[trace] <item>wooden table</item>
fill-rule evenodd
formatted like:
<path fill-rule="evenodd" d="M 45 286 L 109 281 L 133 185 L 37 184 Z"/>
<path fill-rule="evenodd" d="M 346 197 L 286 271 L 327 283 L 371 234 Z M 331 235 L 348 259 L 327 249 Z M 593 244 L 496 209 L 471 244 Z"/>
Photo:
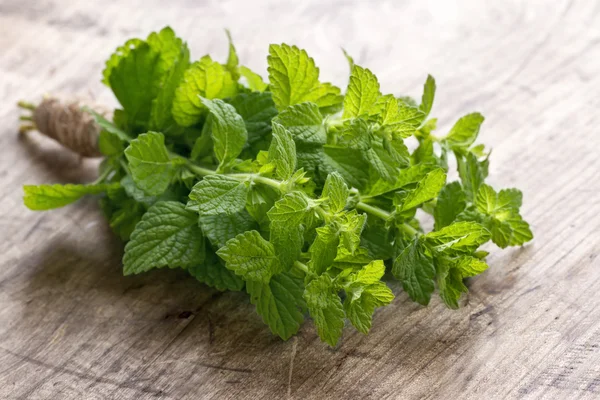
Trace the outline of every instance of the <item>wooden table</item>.
<path fill-rule="evenodd" d="M 323 399 L 327 398 L 476 399 L 517 398 L 600 399 L 600 2 L 592 0 L 556 1 L 305 1 L 286 5 L 277 1 L 198 1 L 164 2 L 156 0 L 102 1 L 0 0 L 0 388 L 2 399 Z M 418 96 L 427 73 L 435 75 L 439 88 L 434 111 L 444 132 L 459 116 L 478 109 L 487 117 L 479 140 L 493 147 L 490 180 L 496 187 L 522 187 L 525 197 L 523 213 L 537 237 L 524 248 L 491 251 L 490 270 L 470 282 L 471 291 L 460 311 L 447 310 L 437 299 L 426 309 L 411 302 L 400 291 L 394 303 L 376 314 L 372 333 L 366 337 L 347 327 L 341 346 L 332 350 L 318 340 L 311 322 L 305 324 L 297 338 L 284 342 L 271 335 L 242 293 L 215 293 L 181 272 L 160 270 L 140 276 L 122 277 L 120 261 L 122 246 L 111 234 L 93 198 L 47 214 L 31 212 L 22 206 L 22 183 L 85 182 L 95 177 L 95 163 L 80 164 L 77 158 L 35 133 L 19 138 L 17 99 L 37 100 L 45 92 L 93 93 L 102 103 L 115 104 L 111 93 L 99 83 L 105 58 L 128 37 L 142 36 L 169 23 L 188 41 L 196 58 L 208 52 L 223 60 L 226 54 L 225 27 L 230 27 L 244 64 L 264 72 L 268 43 L 285 41 L 306 48 L 321 67 L 322 77 L 345 87 L 348 70 L 339 46 L 344 46 L 360 64 L 375 71 L 386 91 Z"/>

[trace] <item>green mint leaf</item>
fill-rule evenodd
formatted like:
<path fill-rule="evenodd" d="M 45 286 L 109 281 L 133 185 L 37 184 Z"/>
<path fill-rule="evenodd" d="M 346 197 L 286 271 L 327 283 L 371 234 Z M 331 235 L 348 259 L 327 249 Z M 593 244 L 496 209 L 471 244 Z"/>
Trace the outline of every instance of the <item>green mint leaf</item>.
<path fill-rule="evenodd" d="M 176 90 L 173 105 L 172 114 L 176 122 L 180 125 L 185 127 L 193 125 L 199 122 L 206 110 L 201 99 L 202 98 L 208 99 L 225 98 L 235 96 L 238 90 L 237 85 L 230 72 L 225 69 L 221 64 L 212 60 L 209 56 L 205 56 L 200 60 L 194 63 L 187 69 L 181 82 Z"/>
<path fill-rule="evenodd" d="M 449 266 L 444 264 L 438 264 L 438 268 L 437 281 L 440 297 L 449 308 L 454 309 L 458 309 L 458 301 L 462 293 L 466 293 L 468 290 L 462 280 L 463 278 L 460 271 L 455 268 L 449 268 Z"/>
<path fill-rule="evenodd" d="M 530 228 L 528 223 L 522 219 L 520 215 L 515 215 L 510 217 L 507 221 L 510 225 L 512 230 L 512 235 L 510 241 L 510 245 L 513 246 L 522 245 L 527 242 L 533 239 L 533 234 Z"/>
<path fill-rule="evenodd" d="M 323 117 L 316 103 L 304 103 L 296 104 L 286 108 L 280 112 L 274 120 L 285 127 L 292 135 L 297 144 L 325 144 L 327 139 L 327 135 L 325 127 L 323 123 Z"/>
<path fill-rule="evenodd" d="M 356 210 L 351 210 L 338 219 L 338 232 L 340 233 L 343 245 L 350 253 L 354 253 L 358 248 L 360 244 L 361 234 L 366 222 L 366 214 L 358 214 Z"/>
<path fill-rule="evenodd" d="M 307 197 L 307 195 L 299 191 L 295 191 L 287 194 L 275 203 L 272 209 L 267 214 L 269 218 L 272 222 L 279 222 L 294 225 L 300 224 L 307 214 L 311 211 L 314 206 L 314 201 Z"/>
<path fill-rule="evenodd" d="M 457 216 L 466 208 L 466 196 L 459 182 L 451 182 L 443 187 L 439 194 L 434 212 L 435 223 L 434 228 L 435 230 L 439 230 L 444 227 L 449 225 L 456 220 Z"/>
<path fill-rule="evenodd" d="M 280 265 L 275 253 L 273 245 L 261 237 L 259 232 L 254 230 L 245 232 L 228 241 L 225 246 L 219 249 L 217 253 L 226 263 L 226 267 L 247 281 L 256 281 L 264 283 L 269 283 L 271 276 L 280 271 Z"/>
<path fill-rule="evenodd" d="M 204 235 L 211 243 L 216 248 L 222 248 L 231 239 L 244 232 L 254 230 L 258 228 L 256 221 L 252 218 L 246 210 L 242 210 L 236 213 L 218 214 L 200 215 L 199 219 L 199 223 Z"/>
<path fill-rule="evenodd" d="M 372 323 L 372 318 L 376 308 L 382 306 L 389 304 L 394 298 L 392 291 L 382 282 L 378 281 L 365 287 L 355 285 L 351 287 L 344 302 L 344 309 L 347 317 L 355 328 L 360 332 L 366 335 L 370 330 Z"/>
<path fill-rule="evenodd" d="M 417 206 L 436 197 L 445 184 L 446 178 L 446 173 L 441 169 L 437 169 L 428 173 L 417 185 L 416 189 L 410 192 L 405 199 L 403 204 L 400 210 L 407 210 Z"/>
<path fill-rule="evenodd" d="M 211 115 L 211 128 L 215 154 L 220 163 L 220 167 L 226 166 L 240 154 L 246 143 L 248 136 L 243 118 L 238 114 L 233 106 L 218 99 L 212 100 L 201 98 L 202 103 L 209 111 Z"/>
<path fill-rule="evenodd" d="M 260 92 L 264 92 L 268 88 L 268 84 L 265 83 L 262 77 L 258 74 L 254 72 L 247 67 L 241 66 L 239 70 L 240 75 L 245 78 L 249 88 L 253 91 Z"/>
<path fill-rule="evenodd" d="M 339 88 L 327 83 L 319 84 L 319 70 L 315 65 L 314 61 L 306 52 L 295 46 L 289 46 L 285 44 L 278 45 L 272 44 L 269 48 L 268 64 L 269 80 L 271 84 L 270 89 L 273 94 L 273 98 L 278 109 L 283 111 L 287 106 L 309 101 L 315 103 L 321 108 L 334 106 L 342 102 Z"/>
<path fill-rule="evenodd" d="M 336 288 L 328 275 L 323 275 L 313 280 L 306 286 L 304 293 L 304 298 L 308 307 L 309 313 L 315 323 L 319 337 L 325 342 L 334 347 L 337 343 L 343 332 L 345 314 L 342 303 L 336 292 Z"/>
<path fill-rule="evenodd" d="M 391 183 L 384 180 L 375 180 L 374 182 L 370 182 L 370 187 L 364 192 L 372 197 L 377 196 L 391 192 L 397 191 L 397 190 L 420 181 L 430 172 L 437 167 L 424 164 L 419 164 L 400 170 L 397 176 L 395 182 Z"/>
<path fill-rule="evenodd" d="M 269 149 L 269 160 L 275 167 L 275 172 L 277 177 L 282 180 L 286 180 L 289 179 L 296 169 L 296 146 L 291 134 L 280 124 L 276 122 L 273 122 L 272 127 L 272 140 Z"/>
<path fill-rule="evenodd" d="M 236 110 L 236 111 L 243 119 L 248 135 L 248 145 L 251 151 L 251 158 L 255 158 L 259 151 L 268 149 L 271 138 L 271 126 L 272 120 L 277 114 L 277 110 L 272 99 L 271 93 L 267 92 L 263 93 L 255 92 L 250 93 L 243 93 L 239 94 L 228 101 Z"/>
<path fill-rule="evenodd" d="M 244 286 L 244 281 L 224 266 L 223 262 L 217 257 L 215 253 L 211 251 L 206 251 L 208 253 L 204 262 L 187 268 L 188 272 L 199 281 L 217 289 L 221 291 L 229 290 L 234 291 L 240 291 Z"/>
<path fill-rule="evenodd" d="M 247 200 L 246 209 L 259 224 L 267 230 L 270 223 L 267 213 L 274 205 L 276 201 L 280 199 L 280 194 L 278 190 L 269 186 L 263 185 L 252 185 Z"/>
<path fill-rule="evenodd" d="M 197 222 L 197 215 L 192 212 L 185 210 L 185 206 L 178 202 L 168 201 L 155 203 L 144 215 L 131 235 L 130 240 L 125 247 L 125 253 L 123 259 L 124 271 L 125 275 L 135 274 L 166 266 L 173 268 L 177 267 L 188 268 L 203 262 L 205 257 L 205 241 Z"/>
<path fill-rule="evenodd" d="M 304 319 L 303 310 L 306 310 L 306 304 L 303 298 L 304 287 L 302 278 L 295 276 L 290 272 L 286 272 L 273 276 L 268 283 L 257 281 L 248 281 L 246 288 L 251 300 L 252 304 L 256 305 L 256 310 L 263 320 L 269 327 L 273 333 L 286 340 L 296 333 Z"/>
<path fill-rule="evenodd" d="M 432 256 L 420 240 L 414 240 L 410 245 L 405 248 L 395 261 L 392 270 L 393 275 L 402 282 L 403 288 L 412 300 L 423 305 L 427 305 L 434 290 L 434 285 L 435 269 Z"/>
<path fill-rule="evenodd" d="M 381 95 L 377 78 L 370 70 L 354 65 L 352 70 L 348 87 L 343 103 L 343 112 L 342 119 L 353 118 L 371 114 L 378 99 Z"/>
<path fill-rule="evenodd" d="M 429 74 L 425 83 L 422 96 L 421 103 L 419 107 L 426 115 L 430 115 L 429 114 L 432 108 L 435 96 L 436 87 L 436 83 L 434 78 Z"/>
<path fill-rule="evenodd" d="M 476 139 L 479 133 L 480 127 L 484 120 L 484 117 L 479 113 L 472 113 L 460 118 L 452 128 L 445 140 L 452 149 L 456 149 L 465 148 L 471 145 Z"/>
<path fill-rule="evenodd" d="M 459 175 L 468 200 L 474 201 L 477 193 L 487 174 L 484 165 L 478 161 L 476 156 L 469 152 L 464 160 L 461 156 L 457 158 Z"/>
<path fill-rule="evenodd" d="M 392 95 L 386 95 L 378 98 L 375 108 L 378 109 L 378 118 L 384 132 L 395 138 L 406 138 L 416 133 L 416 129 L 420 126 L 426 117 L 425 113 L 415 106 L 408 105 Z"/>
<path fill-rule="evenodd" d="M 93 195 L 102 193 L 113 188 L 118 188 L 120 184 L 67 184 L 65 185 L 55 184 L 53 185 L 26 185 L 23 187 L 24 191 L 24 203 L 29 209 L 39 211 L 63 207 L 76 201 L 86 195 Z"/>
<path fill-rule="evenodd" d="M 489 266 L 483 261 L 478 258 L 470 256 L 462 256 L 458 260 L 453 267 L 461 272 L 462 277 L 471 277 L 480 274 L 486 270 Z"/>
<path fill-rule="evenodd" d="M 291 268 L 294 262 L 300 258 L 301 251 L 304 244 L 304 229 L 302 225 L 293 225 L 286 222 L 272 222 L 270 225 L 270 241 L 273 245 L 277 256 L 283 267 L 287 270 Z"/>
<path fill-rule="evenodd" d="M 202 215 L 231 214 L 237 213 L 245 208 L 248 187 L 247 183 L 224 175 L 208 175 L 194 186 L 189 195 L 190 202 L 186 208 L 198 212 Z"/>
<path fill-rule="evenodd" d="M 318 153 L 318 158 L 317 165 L 319 169 L 319 173 L 323 175 L 323 181 L 327 175 L 333 172 L 337 172 L 342 176 L 349 186 L 360 190 L 364 188 L 369 178 L 369 167 L 360 150 L 356 150 L 332 146 L 323 146 L 323 151 Z M 299 161 L 299 166 L 302 166 Z"/>
<path fill-rule="evenodd" d="M 129 145 L 125 151 L 125 155 L 128 161 L 131 174 L 137 186 L 149 195 L 154 196 L 162 194 L 168 187 L 176 173 L 176 167 L 174 161 L 170 158 L 164 143 L 164 138 L 163 134 L 154 132 L 149 132 L 140 135 L 135 139 L 131 141 Z"/>
<path fill-rule="evenodd" d="M 385 221 L 379 218 L 369 215 L 367 218 L 367 222 L 361 237 L 361 245 L 367 249 L 370 256 L 375 259 L 381 259 L 385 260 L 393 258 L 395 254 L 393 245 L 392 244 L 394 237 L 393 233 L 386 226 Z"/>
<path fill-rule="evenodd" d="M 126 113 L 128 125 L 132 127 L 146 127 L 151 114 L 152 101 L 158 94 L 163 77 L 166 72 L 166 67 L 161 58 L 161 54 L 155 51 L 146 42 L 139 42 L 135 48 L 129 50 L 111 70 L 107 80 L 113 92 Z M 137 79 L 129 79 L 134 75 Z"/>
<path fill-rule="evenodd" d="M 119 46 L 106 62 L 105 67 L 102 73 L 103 74 L 103 78 L 102 82 L 106 85 L 110 87 L 110 77 L 112 74 L 114 69 L 118 66 L 122 59 L 126 58 L 132 50 L 136 49 L 139 46 L 145 41 L 137 38 L 127 40 L 122 46 Z"/>
<path fill-rule="evenodd" d="M 473 252 L 480 246 L 490 239 L 490 232 L 480 224 L 473 222 L 456 222 L 437 231 L 430 232 L 422 237 L 429 244 L 438 252 L 445 252 L 469 254 Z"/>
<path fill-rule="evenodd" d="M 338 230 L 336 226 L 332 224 L 328 224 L 322 227 L 316 228 L 316 237 L 309 249 L 311 257 L 309 264 L 310 270 L 319 275 L 326 271 L 333 263 L 337 255 L 340 239 Z"/>
<path fill-rule="evenodd" d="M 99 149 L 102 154 L 108 157 L 114 156 L 118 156 L 122 154 L 125 148 L 122 140 L 118 136 L 111 133 L 105 130 L 102 130 L 99 135 L 98 144 Z"/>
<path fill-rule="evenodd" d="M 335 213 L 342 211 L 346 205 L 349 194 L 349 190 L 342 176 L 338 172 L 333 172 L 328 175 L 323 188 L 322 198 L 327 198 L 327 203 L 331 211 Z"/>
<path fill-rule="evenodd" d="M 372 261 L 355 274 L 354 281 L 361 284 L 366 285 L 370 285 L 379 282 L 385 273 L 385 266 L 382 260 L 376 260 Z"/>
<path fill-rule="evenodd" d="M 124 241 L 128 241 L 132 233 L 146 211 L 146 206 L 129 197 L 123 188 L 107 190 L 106 197 L 100 198 L 100 204 L 109 222 L 111 229 Z"/>
<path fill-rule="evenodd" d="M 228 39 L 229 46 L 228 53 L 228 57 L 225 65 L 226 69 L 230 72 L 234 81 L 238 80 L 240 76 L 239 69 L 239 58 L 235 46 L 234 46 L 230 31 L 226 29 L 225 31 Z"/>
<path fill-rule="evenodd" d="M 165 77 L 161 88 L 156 97 L 152 102 L 150 116 L 150 128 L 153 130 L 167 132 L 175 123 L 172 112 L 172 108 L 175 97 L 176 90 L 184 77 L 186 71 L 190 65 L 190 54 L 187 45 L 184 44 L 179 46 L 179 51 L 172 55 L 175 57 L 172 65 Z"/>

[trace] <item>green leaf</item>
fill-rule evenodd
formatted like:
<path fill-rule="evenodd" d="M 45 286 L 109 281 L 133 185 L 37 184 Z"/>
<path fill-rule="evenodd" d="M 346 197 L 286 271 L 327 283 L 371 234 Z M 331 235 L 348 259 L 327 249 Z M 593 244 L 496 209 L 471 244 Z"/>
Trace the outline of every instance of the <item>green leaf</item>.
<path fill-rule="evenodd" d="M 421 101 L 419 108 L 428 116 L 432 108 L 435 96 L 436 87 L 436 83 L 434 78 L 429 74 L 425 83 Z"/>
<path fill-rule="evenodd" d="M 463 256 L 458 259 L 454 266 L 461 273 L 462 277 L 470 277 L 475 276 L 483 272 L 488 269 L 488 265 L 482 260 L 478 258 L 470 256 Z"/>
<path fill-rule="evenodd" d="M 438 197 L 434 213 L 435 222 L 434 229 L 439 230 L 444 227 L 449 225 L 456 220 L 457 216 L 466 208 L 466 197 L 459 182 L 452 182 L 443 187 Z"/>
<path fill-rule="evenodd" d="M 152 102 L 159 92 L 164 76 L 168 72 L 168 67 L 164 62 L 160 53 L 152 49 L 148 43 L 138 41 L 134 48 L 127 50 L 119 60 L 106 74 L 108 74 L 107 80 L 113 92 L 125 111 L 129 127 L 138 127 L 142 129 L 147 126 L 151 114 Z M 135 75 L 135 79 L 130 78 Z"/>
<path fill-rule="evenodd" d="M 234 291 L 240 291 L 244 286 L 244 281 L 236 275 L 234 272 L 227 269 L 219 258 L 211 250 L 207 256 L 205 262 L 187 268 L 188 272 L 199 281 L 217 289 L 223 291 L 229 290 Z"/>
<path fill-rule="evenodd" d="M 333 172 L 328 175 L 323 188 L 322 197 L 327 199 L 327 203 L 331 211 L 335 213 L 342 211 L 346 205 L 349 194 L 349 190 L 342 176 L 338 172 Z"/>
<path fill-rule="evenodd" d="M 120 184 L 70 184 L 62 185 L 58 184 L 50 185 L 26 185 L 23 187 L 24 191 L 24 203 L 29 209 L 38 211 L 63 207 L 76 201 L 86 195 L 93 195 L 105 192 L 111 188 L 118 188 Z"/>
<path fill-rule="evenodd" d="M 344 308 L 346 316 L 357 330 L 366 335 L 370 330 L 372 323 L 372 318 L 376 308 L 382 306 L 389 304 L 394 298 L 392 291 L 382 282 L 378 281 L 365 287 L 359 286 L 356 292 L 351 292 L 346 298 L 344 302 Z M 357 292 L 360 292 L 358 296 L 352 294 Z"/>
<path fill-rule="evenodd" d="M 229 240 L 247 231 L 253 230 L 258 228 L 256 221 L 252 218 L 246 210 L 242 210 L 236 213 L 204 215 L 200 215 L 199 219 L 199 223 L 205 236 L 215 248 L 223 247 Z"/>
<path fill-rule="evenodd" d="M 99 149 L 102 154 L 108 157 L 121 155 L 124 151 L 125 147 L 122 140 L 118 136 L 111 133 L 105 130 L 102 130 L 99 135 L 98 144 Z"/>
<path fill-rule="evenodd" d="M 309 249 L 311 257 L 309 264 L 310 270 L 319 275 L 326 271 L 333 263 L 337 255 L 340 239 L 338 230 L 336 226 L 330 223 L 322 227 L 316 228 L 316 237 Z"/>
<path fill-rule="evenodd" d="M 468 148 L 476 139 L 480 129 L 480 127 L 484 120 L 484 117 L 479 113 L 472 113 L 460 118 L 452 128 L 445 140 L 452 149 Z"/>
<path fill-rule="evenodd" d="M 221 64 L 212 60 L 209 56 L 205 56 L 200 60 L 194 63 L 187 69 L 181 82 L 176 90 L 173 105 L 172 113 L 175 120 L 179 125 L 187 127 L 195 124 L 199 122 L 205 112 L 205 108 L 201 99 L 221 99 L 234 96 L 238 93 L 237 84 L 234 80 L 230 72 L 225 69 Z"/>
<path fill-rule="evenodd" d="M 382 95 L 379 90 L 379 84 L 375 75 L 370 70 L 354 65 L 351 74 L 349 83 L 343 104 L 344 109 L 342 119 L 354 118 L 370 114 L 374 108 L 378 98 Z"/>
<path fill-rule="evenodd" d="M 385 223 L 382 219 L 369 215 L 367 221 L 365 228 L 361 236 L 361 245 L 368 249 L 369 254 L 372 258 L 388 260 L 394 257 L 394 249 L 392 242 L 394 238 L 394 234 L 386 227 Z"/>
<path fill-rule="evenodd" d="M 287 194 L 275 203 L 272 209 L 267 213 L 269 218 L 273 222 L 280 222 L 292 225 L 296 225 L 300 224 L 307 214 L 314 206 L 314 201 L 309 198 L 303 192 L 295 191 Z"/>
<path fill-rule="evenodd" d="M 395 261 L 392 270 L 393 275 L 402 282 L 403 288 L 413 301 L 426 306 L 429 302 L 434 289 L 435 268 L 433 263 L 433 259 L 423 244 L 420 240 L 414 240 L 410 245 L 405 248 Z"/>
<path fill-rule="evenodd" d="M 301 251 L 304 244 L 304 229 L 302 225 L 295 225 L 284 222 L 277 222 L 277 221 L 270 224 L 270 241 L 273 245 L 277 256 L 283 267 L 287 270 L 291 268 L 294 262 L 300 258 Z"/>
<path fill-rule="evenodd" d="M 132 141 L 125 151 L 125 155 L 128 161 L 131 174 L 137 186 L 149 195 L 160 195 L 166 190 L 175 175 L 176 171 L 175 163 L 170 158 L 164 143 L 164 138 L 163 134 L 154 132 L 150 132 L 140 135 Z"/>
<path fill-rule="evenodd" d="M 179 51 L 173 55 L 175 58 L 173 63 L 166 75 L 163 83 L 156 97 L 152 102 L 150 116 L 150 128 L 153 130 L 167 132 L 175 123 L 172 112 L 173 103 L 175 99 L 175 92 L 183 78 L 186 71 L 190 65 L 190 55 L 189 50 L 186 44 L 180 45 Z"/>
<path fill-rule="evenodd" d="M 262 77 L 245 66 L 240 66 L 239 71 L 240 75 L 246 79 L 249 88 L 254 91 L 260 92 L 264 92 L 268 88 L 268 84 L 265 83 Z"/>
<path fill-rule="evenodd" d="M 239 69 L 239 60 L 231 35 L 230 31 L 226 29 L 225 31 L 228 39 L 229 45 L 228 57 L 227 61 L 225 65 L 226 69 L 230 72 L 234 81 L 238 80 L 240 76 Z"/>
<path fill-rule="evenodd" d="M 257 153 L 261 150 L 267 150 L 269 146 L 271 137 L 271 126 L 272 120 L 277 114 L 277 110 L 269 92 L 262 93 L 256 92 L 250 93 L 241 93 L 229 100 L 229 103 L 235 108 L 237 113 L 243 118 L 248 135 L 248 145 L 251 150 L 251 157 L 255 158 Z"/>
<path fill-rule="evenodd" d="M 125 253 L 123 259 L 124 271 L 125 275 L 135 274 L 166 266 L 173 268 L 177 267 L 188 268 L 203 262 L 205 257 L 205 240 L 197 224 L 197 215 L 192 212 L 185 210 L 185 206 L 178 202 L 168 201 L 155 203 L 144 215 L 131 235 L 130 240 L 125 247 Z"/>
<path fill-rule="evenodd" d="M 424 164 L 419 164 L 400 170 L 395 182 L 391 183 L 383 180 L 379 180 L 372 182 L 366 192 L 369 196 L 373 197 L 392 192 L 407 186 L 421 181 L 428 173 L 437 167 Z"/>
<path fill-rule="evenodd" d="M 360 189 L 364 188 L 369 178 L 368 171 L 368 164 L 363 157 L 361 151 L 357 150 L 348 149 L 332 146 L 323 146 L 323 151 L 318 154 L 319 159 L 317 164 L 319 169 L 319 173 L 323 175 L 324 180 L 327 175 L 335 171 L 341 175 L 350 187 Z"/>
<path fill-rule="evenodd" d="M 329 276 L 323 275 L 308 284 L 305 289 L 304 296 L 310 314 L 316 326 L 319 337 L 325 342 L 334 348 L 342 334 L 344 323 L 344 311 L 342 303 Z"/>
<path fill-rule="evenodd" d="M 449 308 L 454 309 L 458 309 L 458 301 L 462 293 L 466 293 L 468 290 L 462 280 L 462 276 L 459 270 L 455 268 L 450 268 L 444 264 L 440 264 L 438 267 L 437 281 L 440 297 Z"/>
<path fill-rule="evenodd" d="M 438 231 L 431 232 L 423 236 L 424 240 L 432 246 L 438 252 L 445 252 L 471 254 L 475 250 L 490 239 L 490 232 L 480 224 L 473 222 L 456 222 Z"/>
<path fill-rule="evenodd" d="M 512 229 L 512 236 L 510 242 L 510 246 L 522 245 L 527 242 L 533 239 L 533 234 L 530 229 L 529 224 L 520 217 L 520 215 L 515 215 L 508 219 L 507 221 L 510 225 Z"/>
<path fill-rule="evenodd" d="M 467 197 L 467 199 L 474 201 L 480 186 L 483 182 L 486 175 L 483 165 L 479 162 L 474 154 L 468 153 L 465 159 L 461 157 L 457 157 L 458 165 L 458 169 L 461 181 Z"/>
<path fill-rule="evenodd" d="M 410 192 L 405 199 L 400 210 L 407 210 L 417 206 L 436 197 L 445 184 L 446 178 L 446 173 L 441 169 L 435 169 L 427 174 L 417 185 L 416 189 Z"/>
<path fill-rule="evenodd" d="M 248 136 L 243 118 L 238 114 L 233 106 L 218 99 L 212 100 L 201 98 L 202 104 L 209 109 L 211 116 L 211 128 L 215 154 L 220 163 L 219 168 L 226 166 L 240 154 L 247 140 Z"/>
<path fill-rule="evenodd" d="M 193 187 L 189 196 L 190 201 L 186 208 L 198 212 L 202 215 L 231 214 L 237 213 L 245 208 L 246 200 L 248 189 L 247 183 L 224 175 L 208 175 Z"/>
<path fill-rule="evenodd" d="M 361 234 L 366 222 L 366 214 L 358 214 L 356 210 L 351 210 L 338 219 L 338 231 L 341 235 L 342 243 L 346 249 L 353 253 L 356 251 L 360 244 Z"/>
<path fill-rule="evenodd" d="M 296 143 L 301 144 L 325 144 L 327 137 L 326 129 L 323 123 L 323 117 L 319 110 L 318 104 L 312 103 L 300 103 L 286 108 L 280 112 L 274 120 L 285 127 L 292 135 Z"/>
<path fill-rule="evenodd" d="M 382 127 L 382 131 L 388 135 L 390 135 L 394 138 L 406 138 L 416 133 L 416 129 L 421 125 L 427 115 L 418 108 L 407 104 L 391 95 L 386 95 L 378 98 L 377 103 L 375 107 L 378 111 L 378 119 Z"/>
<path fill-rule="evenodd" d="M 321 108 L 334 106 L 342 102 L 342 97 L 338 88 L 328 83 L 321 84 L 318 79 L 320 70 L 315 66 L 314 60 L 307 55 L 306 51 L 294 46 L 272 44 L 269 48 L 268 67 L 270 86 L 275 104 L 280 111 L 291 105 L 309 101 L 315 103 Z"/>
<path fill-rule="evenodd" d="M 269 327 L 273 333 L 279 336 L 284 340 L 288 339 L 297 332 L 301 324 L 304 320 L 303 310 L 306 310 L 306 304 L 303 298 L 304 287 L 302 278 L 295 276 L 290 272 L 285 272 L 280 274 L 273 276 L 268 283 L 257 281 L 248 281 L 246 287 L 252 303 L 256 305 L 257 312 Z"/>
<path fill-rule="evenodd" d="M 228 241 L 225 246 L 219 249 L 217 253 L 222 259 L 226 261 L 226 267 L 247 281 L 255 281 L 268 283 L 272 275 L 279 272 L 280 265 L 275 253 L 273 245 L 261 237 L 259 232 L 252 230 L 243 233 Z"/>
<path fill-rule="evenodd" d="M 385 266 L 382 260 L 374 260 L 365 266 L 359 271 L 355 274 L 354 281 L 365 285 L 370 285 L 379 282 L 385 273 Z"/>
<path fill-rule="evenodd" d="M 273 122 L 272 127 L 272 140 L 269 149 L 269 160 L 275 167 L 275 172 L 277 177 L 282 180 L 285 180 L 289 179 L 296 169 L 296 146 L 291 134 L 280 124 L 276 122 Z"/>

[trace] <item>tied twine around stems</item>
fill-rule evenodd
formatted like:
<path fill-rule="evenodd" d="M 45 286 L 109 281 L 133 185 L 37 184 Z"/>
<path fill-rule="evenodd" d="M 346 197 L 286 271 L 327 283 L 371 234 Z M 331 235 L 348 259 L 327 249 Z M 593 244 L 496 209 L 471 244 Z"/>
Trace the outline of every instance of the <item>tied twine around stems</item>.
<path fill-rule="evenodd" d="M 86 111 L 81 107 L 91 105 L 89 101 L 77 98 L 65 99 L 53 96 L 47 96 L 37 106 L 23 102 L 19 102 L 19 106 L 32 111 L 32 117 L 22 117 L 21 120 L 32 121 L 33 125 L 24 125 L 21 130 L 25 131 L 35 129 L 46 136 L 51 138 L 83 157 L 102 157 L 98 142 L 101 129 L 90 112 Z M 110 111 L 99 105 L 92 105 L 92 109 L 106 118 L 110 118 Z"/>

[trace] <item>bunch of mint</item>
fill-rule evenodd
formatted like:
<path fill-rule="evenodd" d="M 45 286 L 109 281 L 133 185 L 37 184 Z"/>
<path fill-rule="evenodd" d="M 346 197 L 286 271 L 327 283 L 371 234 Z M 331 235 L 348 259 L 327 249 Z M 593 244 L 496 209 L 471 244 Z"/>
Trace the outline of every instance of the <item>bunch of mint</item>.
<path fill-rule="evenodd" d="M 461 294 L 468 291 L 462 280 L 485 271 L 487 252 L 477 249 L 490 240 L 501 248 L 523 244 L 533 238 L 529 226 L 519 214 L 523 194 L 518 189 L 495 190 L 483 182 L 488 173 L 488 156 L 483 145 L 473 145 L 484 118 L 477 112 L 461 117 L 446 136 L 433 136 L 437 119 L 428 119 L 436 89 L 434 78 L 427 78 L 420 104 L 411 98 L 382 94 L 376 76 L 349 58 L 351 73 L 345 96 L 338 87 L 319 81 L 319 69 L 305 51 L 285 44 L 269 46 L 268 82 L 240 63 L 231 39 L 225 65 L 207 55 L 192 63 L 187 45 L 169 27 L 142 39 L 130 39 L 107 60 L 103 82 L 110 87 L 123 108 L 115 110 L 112 122 L 95 115 L 102 129 L 99 145 L 105 157 L 98 181 L 88 185 L 45 185 L 25 187 L 25 204 L 36 211 L 63 206 L 89 194 L 101 194 L 101 204 L 112 228 L 126 243 L 123 263 L 126 276 L 162 267 L 182 268 L 203 283 L 220 290 L 247 291 L 256 310 L 273 333 L 286 340 L 296 333 L 309 314 L 322 340 L 334 347 L 342 334 L 346 319 L 363 334 L 369 332 L 375 308 L 389 304 L 395 296 L 382 279 L 397 279 L 412 300 L 427 306 L 436 287 L 440 298 L 451 308 L 457 308 Z M 424 233 L 416 214 L 418 208 L 434 217 L 434 231 Z M 450 155 L 455 157 L 460 181 L 446 182 Z M 404 143 L 408 137 L 416 138 L 413 152 Z"/>

